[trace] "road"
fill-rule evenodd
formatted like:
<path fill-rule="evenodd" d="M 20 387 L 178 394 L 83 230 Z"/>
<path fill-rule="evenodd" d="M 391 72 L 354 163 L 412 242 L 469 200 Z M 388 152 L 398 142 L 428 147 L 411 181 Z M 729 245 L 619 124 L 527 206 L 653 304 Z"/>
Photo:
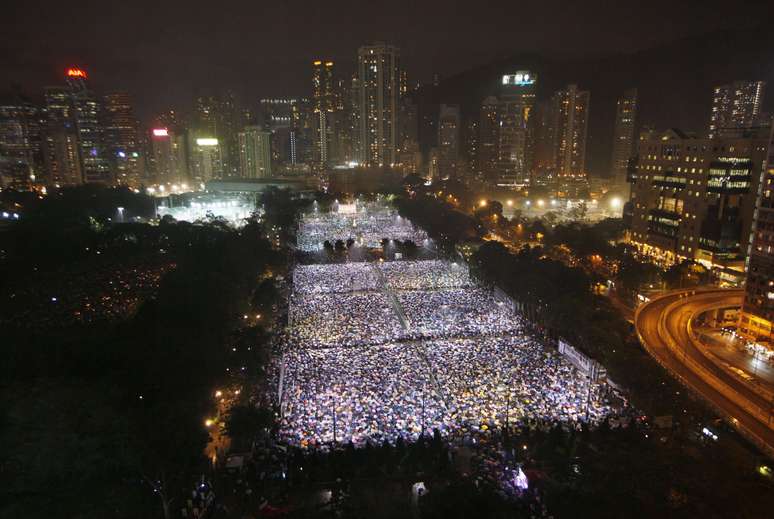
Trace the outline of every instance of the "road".
<path fill-rule="evenodd" d="M 635 314 L 635 327 L 641 342 L 649 353 L 663 366 L 675 375 L 679 380 L 702 396 L 741 433 L 774 457 L 774 419 L 771 399 L 763 396 L 759 391 L 713 361 L 706 353 L 701 351 L 699 343 L 692 339 L 689 323 L 697 312 L 709 306 L 723 305 L 738 306 L 741 302 L 742 290 L 703 290 L 692 293 L 677 291 L 657 297 L 639 307 Z"/>

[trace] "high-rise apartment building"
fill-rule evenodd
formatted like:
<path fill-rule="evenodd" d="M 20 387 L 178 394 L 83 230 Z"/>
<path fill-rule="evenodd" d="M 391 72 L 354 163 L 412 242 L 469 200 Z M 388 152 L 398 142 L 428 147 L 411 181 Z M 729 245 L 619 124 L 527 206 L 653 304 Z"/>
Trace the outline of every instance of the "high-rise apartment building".
<path fill-rule="evenodd" d="M 188 182 L 188 155 L 186 147 L 186 133 L 171 127 L 158 127 L 152 129 L 149 136 L 150 148 L 150 169 L 155 182 L 161 184 L 171 183 L 171 184 Z"/>
<path fill-rule="evenodd" d="M 220 157 L 224 177 L 239 177 L 239 156 L 238 133 L 247 121 L 244 120 L 244 111 L 240 109 L 239 104 L 234 93 L 230 91 L 226 91 L 220 95 L 206 95 L 198 96 L 195 103 L 194 132 L 196 138 L 217 138 Z"/>
<path fill-rule="evenodd" d="M 46 180 L 43 175 L 43 162 L 41 124 L 42 115 L 40 109 L 30 101 L 19 96 L 13 96 L 6 99 L 0 100 L 0 187 L 13 187 L 17 189 L 29 189 L 35 184 Z"/>
<path fill-rule="evenodd" d="M 512 74 L 502 76 L 501 89 L 497 109 L 497 129 L 498 135 L 496 168 L 498 177 L 497 184 L 501 186 L 519 187 L 529 185 L 534 144 L 533 123 L 532 119 L 535 102 L 535 94 L 537 75 L 528 71 L 518 71 Z"/>
<path fill-rule="evenodd" d="M 397 119 L 400 83 L 399 48 L 383 43 L 376 43 L 361 47 L 358 51 L 359 124 L 359 142 L 361 155 L 360 162 L 371 166 L 391 166 L 396 163 Z"/>
<path fill-rule="evenodd" d="M 709 134 L 711 138 L 716 137 L 725 130 L 731 130 L 756 127 L 760 122 L 759 118 L 765 89 L 765 81 L 736 81 L 732 83 L 716 87 L 713 93 L 712 108 L 709 127 Z"/>
<path fill-rule="evenodd" d="M 571 84 L 566 89 L 556 92 L 551 100 L 551 132 L 553 139 L 553 152 L 556 175 L 559 180 L 586 180 L 585 160 L 586 156 L 587 129 L 590 105 L 590 92 L 578 90 L 577 85 Z"/>
<path fill-rule="evenodd" d="M 271 145 L 270 141 L 271 133 L 256 126 L 249 126 L 239 133 L 240 161 L 241 178 L 268 178 L 272 176 L 271 163 Z"/>
<path fill-rule="evenodd" d="M 69 90 L 65 87 L 46 87 L 45 92 L 46 114 L 43 144 L 44 162 L 48 177 L 47 181 L 55 185 L 63 186 L 81 184 L 83 180 L 76 127 L 73 120 L 73 110 Z"/>
<path fill-rule="evenodd" d="M 756 205 L 750 238 L 746 266 L 745 294 L 739 323 L 739 330 L 741 334 L 755 340 L 762 340 L 772 346 L 772 331 L 774 331 L 774 127 L 769 138 L 766 163 L 761 174 L 761 179 L 758 187 Z"/>
<path fill-rule="evenodd" d="M 495 176 L 498 153 L 498 99 L 492 95 L 483 100 L 480 111 L 480 115 L 478 127 L 479 139 L 478 151 L 474 160 L 477 176 L 483 178 L 487 183 L 494 184 L 496 180 Z"/>
<path fill-rule="evenodd" d="M 213 137 L 197 137 L 193 139 L 191 147 L 191 158 L 190 163 L 193 180 L 200 182 L 206 182 L 215 179 L 219 179 L 223 178 L 223 166 L 221 156 L 221 149 L 218 139 Z"/>
<path fill-rule="evenodd" d="M 113 92 L 104 96 L 103 103 L 103 142 L 111 172 L 117 183 L 123 185 L 138 186 L 142 183 L 144 175 L 144 158 L 141 153 L 141 147 L 139 139 L 138 122 L 135 117 L 130 97 L 127 92 Z"/>
<path fill-rule="evenodd" d="M 315 60 L 313 64 L 312 84 L 313 82 L 312 108 L 314 116 L 314 131 L 315 167 L 321 170 L 326 168 L 332 160 L 334 153 L 333 149 L 335 142 L 334 136 L 335 132 L 337 102 L 334 87 L 333 67 L 335 63 L 331 61 Z"/>
<path fill-rule="evenodd" d="M 399 102 L 399 112 L 397 120 L 399 125 L 397 150 L 397 160 L 403 170 L 407 174 L 416 173 L 420 170 L 421 164 L 421 153 L 419 148 L 418 129 L 418 106 L 410 97 L 404 97 Z"/>
<path fill-rule="evenodd" d="M 637 109 L 637 89 L 632 88 L 625 91 L 623 96 L 617 100 L 611 162 L 611 176 L 615 185 L 622 186 L 626 184 L 627 165 L 633 154 L 635 143 L 634 139 Z"/>
<path fill-rule="evenodd" d="M 713 139 L 693 137 L 674 129 L 664 132 L 647 131 L 641 134 L 638 144 L 638 156 L 628 208 L 631 215 L 630 238 L 641 252 L 666 267 L 689 258 L 716 270 L 719 278 L 738 283 L 742 276 L 744 255 L 752 224 L 761 168 L 766 156 L 768 136 L 759 135 L 751 137 L 742 134 Z"/>
<path fill-rule="evenodd" d="M 460 147 L 460 127 L 461 123 L 459 106 L 441 104 L 439 109 L 437 159 L 438 177 L 442 179 L 457 178 Z"/>

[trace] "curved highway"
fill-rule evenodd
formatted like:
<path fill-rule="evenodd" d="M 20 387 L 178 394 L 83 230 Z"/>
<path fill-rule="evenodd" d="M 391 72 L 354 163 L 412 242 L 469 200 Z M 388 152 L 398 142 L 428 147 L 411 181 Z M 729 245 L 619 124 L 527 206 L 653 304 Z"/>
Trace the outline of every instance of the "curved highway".
<path fill-rule="evenodd" d="M 683 290 L 662 295 L 640 306 L 635 313 L 635 327 L 641 342 L 649 353 L 684 384 L 701 395 L 738 430 L 770 455 L 774 457 L 774 421 L 772 400 L 763 396 L 753 388 L 718 365 L 697 347 L 697 342 L 691 337 L 689 324 L 694 315 L 710 306 L 740 306 L 742 295 L 742 290 L 705 290 L 688 292 Z"/>

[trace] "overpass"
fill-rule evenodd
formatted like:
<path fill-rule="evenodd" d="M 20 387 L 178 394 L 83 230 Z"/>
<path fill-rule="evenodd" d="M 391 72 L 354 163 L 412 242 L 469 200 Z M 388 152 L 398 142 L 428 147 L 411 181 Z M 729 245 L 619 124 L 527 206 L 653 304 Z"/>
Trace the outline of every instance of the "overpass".
<path fill-rule="evenodd" d="M 702 344 L 693 328 L 693 319 L 711 308 L 741 306 L 743 290 L 709 290 L 680 290 L 661 295 L 639 306 L 635 313 L 634 322 L 639 339 L 649 354 L 682 383 L 702 397 L 737 430 L 774 459 L 774 392 L 764 386 L 752 384 L 711 356 Z"/>

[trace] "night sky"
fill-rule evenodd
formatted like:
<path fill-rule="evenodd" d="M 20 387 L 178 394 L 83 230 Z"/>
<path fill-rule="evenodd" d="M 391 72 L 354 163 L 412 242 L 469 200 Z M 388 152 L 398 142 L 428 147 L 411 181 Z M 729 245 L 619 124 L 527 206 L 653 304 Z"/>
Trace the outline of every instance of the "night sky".
<path fill-rule="evenodd" d="M 17 83 L 27 95 L 39 96 L 43 85 L 59 83 L 63 68 L 75 64 L 86 68 L 96 90 L 127 89 L 135 96 L 139 115 L 144 118 L 169 105 L 185 108 L 196 89 L 231 88 L 248 101 L 267 96 L 308 95 L 310 85 L 309 61 L 319 56 L 335 60 L 343 73 L 352 73 L 357 46 L 369 41 L 383 40 L 399 44 L 411 81 L 428 81 L 436 71 L 443 77 L 520 52 L 535 51 L 545 55 L 582 57 L 639 50 L 684 37 L 721 29 L 736 29 L 761 21 L 761 8 L 720 8 L 729 2 L 663 1 L 636 2 L 639 7 L 624 7 L 632 2 L 541 1 L 537 2 L 420 2 L 325 1 L 223 2 L 194 0 L 141 2 L 6 0 L 0 22 L 2 71 L 0 90 Z M 747 7 L 759 2 L 743 2 Z"/>

